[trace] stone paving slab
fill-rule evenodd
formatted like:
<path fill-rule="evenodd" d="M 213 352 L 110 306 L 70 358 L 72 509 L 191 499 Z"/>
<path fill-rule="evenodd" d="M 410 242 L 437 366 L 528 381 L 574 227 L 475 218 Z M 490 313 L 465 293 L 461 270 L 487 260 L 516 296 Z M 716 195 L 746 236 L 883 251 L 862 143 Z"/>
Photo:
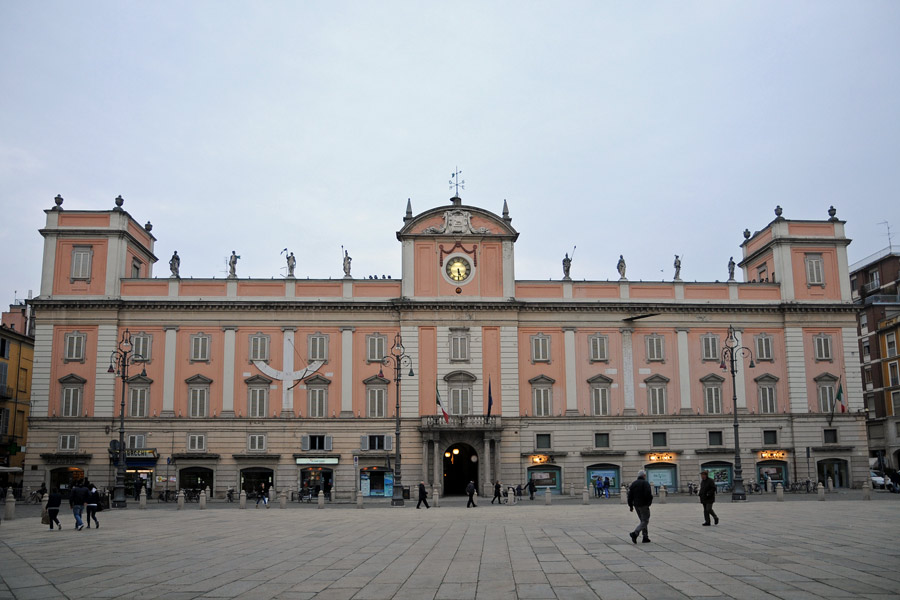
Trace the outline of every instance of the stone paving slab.
<path fill-rule="evenodd" d="M 264 511 L 242 510 L 224 503 L 202 512 L 195 505 L 180 511 L 164 505 L 146 510 L 103 511 L 100 529 L 49 531 L 39 523 L 37 508 L 17 507 L 17 519 L 0 524 L 0 600 L 57 598 L 226 599 L 339 600 L 416 599 L 450 600 L 503 598 L 716 599 L 900 598 L 900 496 L 883 496 L 876 502 L 865 502 L 851 494 L 825 501 L 717 503 L 721 525 L 701 528 L 702 509 L 696 500 L 653 505 L 650 526 L 651 544 L 632 544 L 627 534 L 637 521 L 622 504 L 557 502 L 550 506 L 527 502 L 515 507 L 464 509 L 462 500 L 442 499 L 442 508 L 425 511 L 369 506 L 365 511 L 337 503 L 322 510 L 297 507 Z M 63 524 L 71 526 L 71 515 L 62 515 Z"/>

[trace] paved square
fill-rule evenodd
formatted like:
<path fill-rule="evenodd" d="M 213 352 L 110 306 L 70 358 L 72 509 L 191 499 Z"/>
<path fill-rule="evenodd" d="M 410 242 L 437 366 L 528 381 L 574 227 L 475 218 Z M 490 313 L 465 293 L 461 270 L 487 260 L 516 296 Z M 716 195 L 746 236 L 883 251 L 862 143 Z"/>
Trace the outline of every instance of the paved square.
<path fill-rule="evenodd" d="M 637 520 L 618 499 L 590 502 L 556 501 L 551 507 L 537 501 L 510 507 L 481 503 L 477 509 L 463 509 L 464 501 L 450 500 L 432 510 L 378 506 L 330 505 L 322 511 L 311 505 L 240 510 L 233 504 L 215 504 L 203 512 L 194 504 L 178 512 L 172 505 L 153 505 L 147 510 L 103 511 L 100 529 L 74 531 L 71 513 L 65 509 L 59 516 L 66 529 L 52 532 L 39 523 L 37 507 L 17 506 L 17 518 L 0 525 L 0 599 L 74 598 L 209 599 L 382 599 L 593 598 L 614 599 L 725 598 L 840 599 L 900 597 L 900 495 L 879 494 L 872 502 L 861 501 L 859 493 L 845 492 L 818 503 L 812 496 L 777 504 L 771 496 L 739 505 L 718 501 L 719 526 L 701 528 L 702 508 L 695 499 L 679 498 L 652 507 L 651 544 L 632 544 L 627 534 Z"/>

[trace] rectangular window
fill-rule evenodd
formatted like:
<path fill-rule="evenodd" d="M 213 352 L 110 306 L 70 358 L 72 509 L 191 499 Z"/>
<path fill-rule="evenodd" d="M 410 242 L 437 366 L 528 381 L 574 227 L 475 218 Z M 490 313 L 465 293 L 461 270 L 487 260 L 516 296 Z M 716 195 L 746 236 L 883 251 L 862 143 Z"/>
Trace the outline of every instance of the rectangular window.
<path fill-rule="evenodd" d="M 551 388 L 547 387 L 535 387 L 533 390 L 534 412 L 534 416 L 551 416 Z"/>
<path fill-rule="evenodd" d="M 821 335 L 815 336 L 815 360 L 832 360 L 832 341 L 830 335 L 823 334 Z"/>
<path fill-rule="evenodd" d="M 761 385 L 759 388 L 759 412 L 762 414 L 774 414 L 776 411 L 776 406 L 775 387 L 770 385 Z"/>
<path fill-rule="evenodd" d="M 535 448 L 539 450 L 548 450 L 552 448 L 552 441 L 551 434 L 547 433 L 540 433 L 535 435 Z"/>
<path fill-rule="evenodd" d="M 868 388 L 873 385 L 873 376 L 871 367 L 866 367 L 864 370 L 864 382 Z"/>
<path fill-rule="evenodd" d="M 778 445 L 778 434 L 777 430 L 763 430 L 763 445 Z"/>
<path fill-rule="evenodd" d="M 900 391 L 891 391 L 891 397 L 893 412 L 893 416 L 900 416 Z M 900 423 L 897 424 L 900 426 Z"/>
<path fill-rule="evenodd" d="M 254 361 L 269 361 L 269 348 L 270 336 L 257 333 L 249 337 L 249 360 Z"/>
<path fill-rule="evenodd" d="M 309 450 L 331 450 L 330 440 L 329 436 L 323 435 L 309 435 L 308 438 Z"/>
<path fill-rule="evenodd" d="M 450 414 L 455 415 L 467 415 L 471 413 L 471 391 L 467 388 L 451 387 L 449 391 L 450 397 Z"/>
<path fill-rule="evenodd" d="M 308 389 L 309 405 L 309 411 L 308 416 L 311 418 L 324 418 L 326 415 L 326 389 L 321 387 Z"/>
<path fill-rule="evenodd" d="M 367 392 L 367 405 L 368 417 L 373 418 L 382 418 L 386 416 L 385 409 L 385 394 L 386 390 L 383 388 L 370 387 Z"/>
<path fill-rule="evenodd" d="M 129 388 L 129 417 L 144 417 L 148 416 L 148 404 L 149 388 L 145 386 L 135 386 Z"/>
<path fill-rule="evenodd" d="M 590 360 L 593 362 L 609 360 L 608 349 L 609 343 L 608 336 L 597 334 L 589 338 L 589 342 Z"/>
<path fill-rule="evenodd" d="M 9 359 L 10 345 L 11 345 L 10 341 L 4 338 L 0 337 L 0 358 Z"/>
<path fill-rule="evenodd" d="M 592 411 L 595 416 L 609 416 L 610 412 L 609 399 L 609 386 L 596 386 L 591 388 L 591 395 Z"/>
<path fill-rule="evenodd" d="M 722 414 L 721 387 L 717 386 L 709 385 L 704 387 L 704 394 L 706 410 L 706 414 Z"/>
<path fill-rule="evenodd" d="M 859 318 L 860 334 L 864 334 L 868 332 L 868 321 L 866 313 L 860 313 Z"/>
<path fill-rule="evenodd" d="M 326 361 L 328 358 L 328 336 L 318 333 L 308 336 L 309 352 L 309 361 Z"/>
<path fill-rule="evenodd" d="M 205 438 L 205 434 L 188 434 L 188 440 L 187 449 L 190 451 L 204 451 L 206 448 Z"/>
<path fill-rule="evenodd" d="M 455 361 L 469 361 L 469 341 L 467 331 L 463 330 L 457 331 L 451 329 L 450 338 L 450 360 Z"/>
<path fill-rule="evenodd" d="M 667 432 L 652 432 L 652 447 L 667 447 Z"/>
<path fill-rule="evenodd" d="M 127 436 L 127 448 L 141 449 L 146 447 L 146 440 L 145 435 L 141 434 L 131 434 Z"/>
<path fill-rule="evenodd" d="M 862 356 L 863 354 L 863 362 L 870 362 L 871 358 L 870 348 L 870 344 L 866 341 L 863 345 Z"/>
<path fill-rule="evenodd" d="M 73 332 L 65 334 L 65 352 L 64 356 L 66 361 L 84 361 L 85 357 L 85 352 L 86 334 L 78 332 Z"/>
<path fill-rule="evenodd" d="M 709 431 L 708 436 L 709 446 L 722 446 L 724 442 L 723 441 L 723 431 Z"/>
<path fill-rule="evenodd" d="M 649 411 L 651 415 L 662 415 L 666 414 L 666 388 L 662 386 L 652 386 L 648 388 L 649 402 Z"/>
<path fill-rule="evenodd" d="M 897 362 L 890 362 L 889 365 L 889 374 L 890 386 L 896 386 L 900 385 L 900 364 Z"/>
<path fill-rule="evenodd" d="M 386 435 L 368 435 L 367 438 L 367 450 L 385 450 L 386 448 L 385 439 Z"/>
<path fill-rule="evenodd" d="M 534 362 L 550 362 L 550 337 L 543 335 L 536 335 L 531 338 L 532 360 Z"/>
<path fill-rule="evenodd" d="M 9 435 L 9 427 L 10 409 L 0 408 L 0 435 Z"/>
<path fill-rule="evenodd" d="M 209 356 L 210 336 L 202 334 L 190 336 L 191 347 L 190 360 L 193 361 L 209 361 Z"/>
<path fill-rule="evenodd" d="M 77 450 L 77 434 L 63 434 L 59 436 L 59 451 L 73 451 Z"/>
<path fill-rule="evenodd" d="M 886 347 L 886 355 L 888 358 L 893 357 L 897 355 L 897 349 L 896 338 L 895 333 L 892 332 L 885 335 Z"/>
<path fill-rule="evenodd" d="M 248 436 L 248 450 L 253 451 L 262 451 L 266 450 L 266 435 L 262 434 L 252 434 Z"/>
<path fill-rule="evenodd" d="M 765 334 L 756 335 L 756 342 L 757 360 L 773 360 L 772 343 L 772 337 Z"/>
<path fill-rule="evenodd" d="M 762 282 L 768 281 L 768 274 L 767 265 L 763 264 L 757 268 L 757 281 Z"/>
<path fill-rule="evenodd" d="M 719 360 L 719 338 L 715 335 L 709 334 L 701 337 L 702 345 L 702 360 Z"/>
<path fill-rule="evenodd" d="M 823 384 L 818 386 L 818 393 L 819 411 L 823 413 L 830 413 L 834 408 L 835 396 L 835 387 L 831 384 Z"/>
<path fill-rule="evenodd" d="M 664 361 L 664 340 L 663 336 L 657 335 L 646 336 L 646 343 L 647 361 Z"/>
<path fill-rule="evenodd" d="M 78 417 L 81 413 L 81 406 L 82 390 L 81 386 L 67 386 L 62 389 L 62 399 L 61 416 L 66 417 Z"/>
<path fill-rule="evenodd" d="M 132 340 L 134 356 L 134 361 L 150 361 L 151 357 L 152 336 L 145 333 L 141 333 L 132 336 Z"/>
<path fill-rule="evenodd" d="M 208 395 L 208 388 L 204 387 L 191 387 L 189 390 L 189 417 L 207 417 Z"/>
<path fill-rule="evenodd" d="M 138 259 L 134 259 L 132 263 L 131 278 L 141 278 L 141 268 L 142 264 Z"/>
<path fill-rule="evenodd" d="M 874 268 L 868 272 L 868 283 L 867 281 L 866 291 L 871 292 L 877 290 L 880 286 L 880 273 L 878 269 Z"/>
<path fill-rule="evenodd" d="M 72 256 L 71 280 L 90 280 L 91 275 L 92 247 L 88 246 L 77 246 L 73 248 Z"/>
<path fill-rule="evenodd" d="M 807 281 L 808 286 L 815 285 L 824 285 L 824 277 L 823 260 L 821 254 L 805 254 Z"/>
<path fill-rule="evenodd" d="M 610 444 L 610 433 L 594 433 L 594 446 L 597 448 L 609 448 Z"/>
<path fill-rule="evenodd" d="M 372 362 L 381 362 L 385 355 L 386 351 L 386 336 L 378 334 L 366 336 L 367 354 L 367 361 Z"/>
<path fill-rule="evenodd" d="M 825 429 L 823 432 L 823 439 L 825 444 L 838 444 L 838 433 L 837 429 Z"/>
<path fill-rule="evenodd" d="M 8 383 L 8 370 L 9 366 L 8 363 L 0 362 L 0 394 L 5 394 L 6 392 L 5 388 L 7 387 Z"/>
<path fill-rule="evenodd" d="M 267 414 L 267 405 L 268 389 L 263 387 L 254 387 L 249 389 L 249 400 L 248 413 L 249 417 L 264 418 Z"/>

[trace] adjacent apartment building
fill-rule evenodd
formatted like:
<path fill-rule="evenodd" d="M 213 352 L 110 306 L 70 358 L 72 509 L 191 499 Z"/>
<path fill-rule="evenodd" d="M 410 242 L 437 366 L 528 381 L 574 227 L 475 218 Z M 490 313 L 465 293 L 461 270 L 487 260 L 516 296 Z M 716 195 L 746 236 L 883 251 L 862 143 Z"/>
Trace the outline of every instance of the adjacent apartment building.
<path fill-rule="evenodd" d="M 844 223 L 833 215 L 820 220 L 775 219 L 737 241 L 743 254 L 724 282 L 639 281 L 620 259 L 618 279 L 573 281 L 566 263 L 559 280 L 539 281 L 516 278 L 515 248 L 518 235 L 505 201 L 499 214 L 454 199 L 447 204 L 398 216 L 401 278 L 354 278 L 348 254 L 331 279 L 307 279 L 302 266 L 288 258 L 288 276 L 280 280 L 241 278 L 234 262 L 227 277 L 181 279 L 178 257 L 172 256 L 167 273 L 155 274 L 154 235 L 118 205 L 110 210 L 67 211 L 61 197 L 46 214 L 41 292 L 34 300 L 36 364 L 25 483 L 65 488 L 73 477 L 87 476 L 99 485 L 112 486 L 121 406 L 125 409 L 127 488 L 139 481 L 153 490 L 209 486 L 219 498 L 230 488 L 257 489 L 261 484 L 290 492 L 319 485 L 337 498 L 391 496 L 399 447 L 403 487 L 423 480 L 443 494 L 460 494 L 470 479 L 486 491 L 494 479 L 513 485 L 529 480 L 554 493 L 578 490 L 608 476 L 614 489 L 645 468 L 654 483 L 678 491 L 708 468 L 724 489 L 732 484 L 735 452 L 734 414 L 737 410 L 744 479 L 833 480 L 838 487 L 859 486 L 868 478 L 868 452 L 857 340 L 856 307 L 851 297 Z M 127 348 L 136 358 L 124 380 L 109 365 L 116 348 Z M 737 361 L 736 374 L 722 368 L 724 349 L 735 342 L 753 354 Z M 589 262 L 617 262 L 614 252 Z M 400 368 L 384 356 L 406 355 Z M 722 249 L 724 277 L 730 249 Z"/>
<path fill-rule="evenodd" d="M 34 340 L 29 327 L 29 308 L 23 303 L 10 305 L 10 311 L 2 313 L 0 320 L 0 487 L 5 488 L 9 486 L 19 487 L 23 480 L 23 469 L 28 431 Z"/>

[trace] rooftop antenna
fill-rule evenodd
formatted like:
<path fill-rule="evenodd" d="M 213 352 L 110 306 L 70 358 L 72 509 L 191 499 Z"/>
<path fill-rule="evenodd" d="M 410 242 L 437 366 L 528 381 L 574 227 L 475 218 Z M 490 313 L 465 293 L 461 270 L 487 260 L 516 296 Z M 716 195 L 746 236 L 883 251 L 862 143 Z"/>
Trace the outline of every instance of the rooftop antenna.
<path fill-rule="evenodd" d="M 878 223 L 879 225 L 883 225 L 886 227 L 887 231 L 887 235 L 889 243 L 889 252 L 893 253 L 892 246 L 892 235 L 889 222 L 887 221 L 883 221 Z"/>
<path fill-rule="evenodd" d="M 451 178 L 449 182 L 449 189 L 455 189 L 455 197 L 459 197 L 459 190 L 462 189 L 464 190 L 465 181 L 458 178 L 461 174 L 461 170 L 456 167 L 456 171 L 451 174 Z"/>

